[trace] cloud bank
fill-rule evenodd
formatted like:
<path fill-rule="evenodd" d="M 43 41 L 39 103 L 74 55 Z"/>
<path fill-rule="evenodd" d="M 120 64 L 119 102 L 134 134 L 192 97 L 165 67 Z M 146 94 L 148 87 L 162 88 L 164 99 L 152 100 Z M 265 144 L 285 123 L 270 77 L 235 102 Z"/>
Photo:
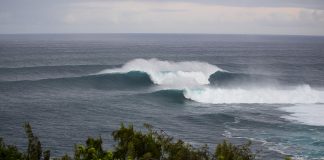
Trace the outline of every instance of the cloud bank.
<path fill-rule="evenodd" d="M 210 33 L 233 34 L 286 34 L 309 35 L 324 35 L 324 1 L 306 0 L 266 1 L 262 0 L 222 1 L 221 0 L 211 1 L 206 0 L 200 1 L 189 0 L 189 1 L 172 0 L 162 1 L 157 0 L 147 1 L 142 0 L 136 1 L 92 0 L 50 1 L 31 0 L 17 1 L 14 0 L 10 1 L 1 1 L 0 14 L 0 33 Z"/>

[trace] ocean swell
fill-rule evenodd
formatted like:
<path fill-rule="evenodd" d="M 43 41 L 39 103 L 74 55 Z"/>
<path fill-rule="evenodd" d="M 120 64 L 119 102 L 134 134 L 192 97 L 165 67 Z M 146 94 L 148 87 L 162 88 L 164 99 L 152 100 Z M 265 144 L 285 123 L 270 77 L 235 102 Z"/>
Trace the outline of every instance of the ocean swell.
<path fill-rule="evenodd" d="M 148 74 L 144 72 L 134 71 L 124 73 L 115 73 L 100 75 L 90 75 L 74 77 L 52 78 L 47 79 L 33 80 L 9 81 L 0 81 L 0 88 L 13 89 L 17 89 L 22 88 L 26 89 L 35 87 L 40 88 L 46 87 L 47 88 L 61 89 L 74 88 L 92 88 L 100 90 L 111 89 L 126 90 L 138 88 L 151 86 L 153 83 L 150 78 Z"/>

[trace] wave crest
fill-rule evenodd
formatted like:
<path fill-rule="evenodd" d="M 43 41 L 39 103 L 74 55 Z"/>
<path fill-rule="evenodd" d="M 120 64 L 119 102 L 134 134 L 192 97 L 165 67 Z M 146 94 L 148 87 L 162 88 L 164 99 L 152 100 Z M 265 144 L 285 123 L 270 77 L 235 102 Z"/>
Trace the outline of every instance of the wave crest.
<path fill-rule="evenodd" d="M 223 70 L 214 65 L 208 63 L 195 61 L 179 62 L 168 61 L 164 61 L 156 59 L 136 59 L 128 62 L 120 68 L 111 69 L 107 69 L 99 72 L 98 74 L 121 73 L 126 73 L 132 71 L 138 71 L 147 73 L 150 77 L 153 82 L 158 85 L 163 85 L 175 87 L 184 87 L 209 84 L 209 76 L 218 71 L 222 71 Z"/>

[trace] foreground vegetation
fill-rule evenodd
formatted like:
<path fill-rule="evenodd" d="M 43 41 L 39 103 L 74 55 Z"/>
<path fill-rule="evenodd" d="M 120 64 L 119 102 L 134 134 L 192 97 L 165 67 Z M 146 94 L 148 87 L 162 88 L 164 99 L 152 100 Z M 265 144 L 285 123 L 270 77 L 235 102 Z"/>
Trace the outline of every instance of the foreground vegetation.
<path fill-rule="evenodd" d="M 115 147 L 110 150 L 104 150 L 102 147 L 102 141 L 101 137 L 97 138 L 88 138 L 85 145 L 80 144 L 75 145 L 73 158 L 66 154 L 60 158 L 50 158 L 50 151 L 48 150 L 42 152 L 41 144 L 38 138 L 32 132 L 31 126 L 28 123 L 24 125 L 28 140 L 28 148 L 26 152 L 22 152 L 12 145 L 6 145 L 0 137 L 0 160 L 38 160 L 42 159 L 47 160 L 51 159 L 64 160 L 144 160 L 251 160 L 255 159 L 255 155 L 250 148 L 251 142 L 241 145 L 234 145 L 226 141 L 217 145 L 213 153 L 209 149 L 207 145 L 205 145 L 199 148 L 195 148 L 189 144 L 184 142 L 181 140 L 175 140 L 170 136 L 161 130 L 154 130 L 152 126 L 147 124 L 143 124 L 148 131 L 144 132 L 135 130 L 132 125 L 127 126 L 121 124 L 120 128 L 112 133 L 112 136 L 116 143 Z"/>

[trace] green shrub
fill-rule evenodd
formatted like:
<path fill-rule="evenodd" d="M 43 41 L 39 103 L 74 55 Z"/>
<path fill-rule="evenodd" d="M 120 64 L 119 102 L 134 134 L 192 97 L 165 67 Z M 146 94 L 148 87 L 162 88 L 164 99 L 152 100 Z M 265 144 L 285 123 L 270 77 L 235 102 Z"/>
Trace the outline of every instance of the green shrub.
<path fill-rule="evenodd" d="M 286 155 L 285 160 L 292 160 L 291 156 L 287 156 Z"/>
<path fill-rule="evenodd" d="M 197 149 L 186 143 L 181 140 L 173 141 L 173 138 L 167 135 L 164 131 L 160 130 L 153 130 L 152 126 L 148 124 L 144 124 L 144 127 L 148 130 L 145 132 L 135 131 L 132 125 L 126 127 L 122 123 L 120 128 L 112 133 L 114 139 L 117 143 L 114 154 L 114 158 L 119 159 L 150 159 L 173 160 L 207 160 L 211 157 L 208 151 L 207 145 Z"/>
<path fill-rule="evenodd" d="M 4 139 L 0 138 L 0 160 L 22 160 L 26 159 L 26 157 L 23 153 L 19 152 L 16 146 L 10 145 L 6 145 L 3 140 Z"/>
<path fill-rule="evenodd" d="M 42 153 L 41 143 L 40 142 L 37 137 L 33 135 L 32 129 L 29 123 L 26 123 L 24 127 L 25 127 L 25 131 L 27 135 L 28 141 L 27 158 L 29 160 L 40 160 Z"/>
<path fill-rule="evenodd" d="M 115 146 L 115 150 L 113 153 L 115 159 L 159 159 L 160 156 L 161 158 L 161 146 L 157 141 L 152 131 L 147 132 L 146 134 L 139 131 L 135 131 L 132 125 L 127 126 L 126 128 L 122 123 L 120 129 L 117 130 L 112 133 L 112 135 L 115 141 L 117 141 L 117 145 Z"/>
<path fill-rule="evenodd" d="M 255 159 L 255 156 L 250 149 L 251 144 L 250 140 L 248 143 L 238 146 L 232 144 L 224 140 L 222 144 L 218 144 L 215 151 L 215 156 L 217 160 L 251 160 Z"/>
<path fill-rule="evenodd" d="M 112 154 L 112 152 L 104 151 L 102 148 L 102 140 L 100 136 L 98 139 L 96 139 L 89 137 L 86 142 L 86 146 L 82 145 L 83 144 L 75 145 L 74 158 L 76 160 L 111 160 L 113 159 Z M 67 156 L 66 158 L 68 158 Z"/>
<path fill-rule="evenodd" d="M 8 145 L 6 145 L 3 141 L 1 137 L 0 139 L 0 160 L 40 160 L 42 155 L 42 153 L 41 142 L 37 139 L 39 138 L 33 135 L 32 129 L 29 123 L 27 123 L 24 125 L 26 136 L 27 134 L 28 141 L 28 145 L 27 152 L 25 153 L 19 151 L 16 146 Z M 48 150 L 43 153 L 44 157 L 43 159 L 45 160 L 49 160 L 50 158 L 50 151 Z"/>

